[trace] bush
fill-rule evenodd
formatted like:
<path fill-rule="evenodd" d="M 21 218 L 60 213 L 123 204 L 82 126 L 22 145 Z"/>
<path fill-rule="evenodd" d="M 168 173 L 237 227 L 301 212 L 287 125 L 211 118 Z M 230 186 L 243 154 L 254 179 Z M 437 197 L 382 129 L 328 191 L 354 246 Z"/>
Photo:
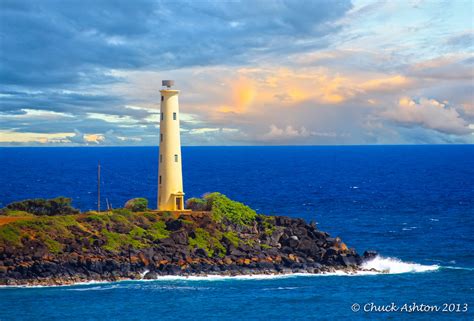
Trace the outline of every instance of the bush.
<path fill-rule="evenodd" d="M 210 209 L 209 207 L 208 209 L 207 203 L 206 201 L 200 198 L 191 198 L 186 201 L 186 208 L 195 211 L 209 211 Z"/>
<path fill-rule="evenodd" d="M 148 200 L 145 198 L 134 198 L 129 200 L 128 200 L 125 205 L 125 208 L 130 210 L 133 212 L 139 212 L 146 211 L 148 208 Z"/>
<path fill-rule="evenodd" d="M 230 200 L 229 198 L 222 194 L 216 192 L 204 195 L 204 201 L 208 204 L 206 205 L 211 211 L 214 219 L 219 222 L 226 220 L 234 224 L 239 225 L 248 225 L 254 222 L 257 216 L 257 214 L 254 210 L 247 206 L 242 203 Z"/>
<path fill-rule="evenodd" d="M 188 240 L 189 242 L 189 246 L 191 249 L 200 248 L 204 250 L 209 257 L 216 255 L 220 257 L 224 257 L 226 252 L 225 248 L 216 237 L 212 236 L 209 232 L 201 228 L 196 228 L 192 237 L 190 236 Z"/>
<path fill-rule="evenodd" d="M 58 197 L 53 199 L 31 199 L 12 203 L 6 206 L 6 210 L 17 211 L 22 211 L 36 215 L 41 216 L 45 216 L 66 215 L 77 214 L 81 212 L 71 206 L 71 198 L 62 197 Z"/>

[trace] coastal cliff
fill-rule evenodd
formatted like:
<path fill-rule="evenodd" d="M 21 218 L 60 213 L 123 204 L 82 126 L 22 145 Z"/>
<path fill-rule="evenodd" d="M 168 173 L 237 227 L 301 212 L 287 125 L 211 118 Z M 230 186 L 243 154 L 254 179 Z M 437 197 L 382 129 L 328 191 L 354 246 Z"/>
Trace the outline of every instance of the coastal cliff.
<path fill-rule="evenodd" d="M 103 213 L 91 212 L 66 215 L 69 206 L 58 207 L 61 215 L 47 214 L 39 216 L 26 212 L 24 208 L 12 206 L 5 208 L 0 216 L 6 223 L 0 226 L 0 285 L 55 285 L 91 281 L 114 281 L 126 279 L 152 279 L 164 275 L 235 275 L 289 273 L 323 273 L 341 270 L 350 273 L 356 272 L 364 259 L 353 250 L 349 249 L 341 240 L 317 229 L 316 224 L 308 223 L 301 219 L 279 216 L 260 215 L 245 205 L 230 200 L 222 194 L 212 193 L 201 199 L 190 199 L 187 204 L 194 211 L 167 212 L 145 211 L 127 205 L 130 209 L 118 209 Z"/>

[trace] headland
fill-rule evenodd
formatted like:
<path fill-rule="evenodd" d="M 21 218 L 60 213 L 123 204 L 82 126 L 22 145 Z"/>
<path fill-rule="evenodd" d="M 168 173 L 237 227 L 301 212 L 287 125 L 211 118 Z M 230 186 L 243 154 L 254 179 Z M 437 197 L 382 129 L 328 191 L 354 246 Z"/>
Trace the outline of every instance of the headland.
<path fill-rule="evenodd" d="M 49 200 L 29 200 L 10 204 L 0 212 L 0 285 L 62 285 L 93 281 L 115 281 L 131 279 L 154 279 L 160 276 L 207 276 L 212 275 L 229 276 L 262 274 L 319 273 L 339 272 L 354 273 L 360 271 L 363 261 L 375 257 L 375 252 L 369 251 L 360 256 L 354 249 L 350 248 L 339 238 L 319 230 L 314 222 L 308 223 L 301 219 L 282 216 L 270 216 L 259 214 L 244 204 L 233 201 L 219 193 L 209 193 L 200 198 L 189 199 L 187 203 L 188 211 L 148 211 L 146 202 L 142 199 L 136 199 L 127 203 L 125 208 L 98 213 L 93 211 L 82 213 L 70 206 L 70 199 L 60 198 Z"/>

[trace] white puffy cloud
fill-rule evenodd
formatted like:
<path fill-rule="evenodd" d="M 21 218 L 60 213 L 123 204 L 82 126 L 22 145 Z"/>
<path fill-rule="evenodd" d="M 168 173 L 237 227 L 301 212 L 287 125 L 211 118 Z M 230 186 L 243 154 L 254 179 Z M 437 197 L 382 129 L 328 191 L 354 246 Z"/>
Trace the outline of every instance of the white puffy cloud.
<path fill-rule="evenodd" d="M 270 131 L 263 135 L 264 138 L 269 140 L 276 139 L 285 139 L 299 137 L 307 137 L 311 135 L 311 133 L 307 131 L 308 130 L 304 127 L 299 128 L 301 129 L 296 129 L 292 127 L 294 126 L 289 125 L 284 128 L 280 128 L 273 124 L 270 127 Z"/>
<path fill-rule="evenodd" d="M 462 118 L 456 109 L 448 105 L 447 102 L 440 102 L 434 99 L 421 98 L 417 101 L 406 97 L 399 100 L 398 105 L 393 108 L 381 112 L 382 117 L 388 119 L 401 125 L 409 127 L 414 126 L 419 126 L 447 134 L 460 135 L 472 134 L 473 130 L 469 127 L 469 123 Z"/>

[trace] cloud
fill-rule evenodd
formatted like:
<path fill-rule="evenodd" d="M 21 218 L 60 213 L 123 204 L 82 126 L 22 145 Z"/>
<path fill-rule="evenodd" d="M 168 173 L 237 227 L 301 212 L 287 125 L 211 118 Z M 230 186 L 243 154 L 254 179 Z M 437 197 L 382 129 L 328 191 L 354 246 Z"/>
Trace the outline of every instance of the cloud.
<path fill-rule="evenodd" d="M 377 79 L 372 79 L 364 82 L 360 84 L 360 88 L 365 91 L 392 91 L 409 86 L 411 82 L 407 77 L 400 75 L 394 75 L 396 76 L 386 77 Z"/>
<path fill-rule="evenodd" d="M 263 135 L 264 138 L 269 140 L 276 139 L 290 139 L 300 137 L 308 137 L 312 134 L 311 133 L 307 131 L 305 127 L 301 127 L 300 129 L 295 129 L 290 125 L 289 125 L 284 128 L 280 128 L 273 124 L 270 127 L 270 131 Z"/>
<path fill-rule="evenodd" d="M 459 54 L 457 55 L 448 55 L 426 60 L 416 63 L 409 67 L 408 72 L 410 75 L 422 78 L 437 80 L 445 80 L 449 79 L 454 80 L 470 80 L 474 79 L 474 65 L 473 67 L 474 60 L 470 59 L 471 55 Z"/>
<path fill-rule="evenodd" d="M 472 51 L 473 46 L 474 48 L 474 31 L 472 30 L 466 30 L 466 31 L 453 35 L 447 38 L 446 43 L 447 45 L 452 47 L 455 49 L 459 49 L 469 51 L 473 52 Z"/>
<path fill-rule="evenodd" d="M 304 4 L 293 1 L 282 1 L 269 3 L 265 1 L 226 2 L 207 4 L 191 2 L 176 2 L 143 0 L 133 1 L 120 0 L 112 2 L 100 1 L 71 1 L 67 3 L 52 1 L 23 1 L 19 3 L 12 1 L 3 1 L 0 15 L 2 43 L 2 64 L 0 68 L 0 77 L 4 84 L 37 87 L 52 86 L 66 88 L 74 84 L 105 84 L 118 80 L 108 70 L 132 70 L 146 67 L 173 68 L 200 65 L 229 64 L 253 60 L 253 51 L 270 54 L 293 51 L 309 46 L 307 42 L 299 44 L 298 40 L 310 39 L 314 42 L 311 46 L 321 46 L 319 39 L 339 29 L 331 22 L 343 16 L 352 7 L 349 1 L 334 1 L 322 0 Z M 292 46 L 283 45 L 291 40 Z"/>
<path fill-rule="evenodd" d="M 454 108 L 450 107 L 445 103 L 439 102 L 433 99 L 422 98 L 417 101 L 407 98 L 401 98 L 397 107 L 387 110 L 380 114 L 390 120 L 407 127 L 419 126 L 437 131 L 443 133 L 455 135 L 465 135 L 473 133 L 473 130 L 465 120 L 461 118 L 458 112 Z"/>
<path fill-rule="evenodd" d="M 14 131 L 8 130 L 4 130 L 0 129 L 0 143 L 13 146 L 18 145 L 33 145 L 56 144 L 61 144 L 70 142 L 68 138 L 70 136 L 74 133 L 45 133 L 27 132 L 23 132 L 19 133 Z"/>
<path fill-rule="evenodd" d="M 311 143 L 312 139 L 317 138 L 331 138 L 331 139 L 342 136 L 346 136 L 345 134 L 341 135 L 334 132 L 319 132 L 307 130 L 306 127 L 302 126 L 299 128 L 295 128 L 291 125 L 279 127 L 275 124 L 271 124 L 268 132 L 267 132 L 260 137 L 256 137 L 258 141 L 268 143 L 279 143 L 277 144 L 286 143 Z"/>
<path fill-rule="evenodd" d="M 105 140 L 105 139 L 104 135 L 100 134 L 86 134 L 88 135 L 83 135 L 83 140 L 88 143 L 90 143 L 101 144 L 99 143 Z"/>
<path fill-rule="evenodd" d="M 3 134 L 1 145 L 156 145 L 159 132 L 159 86 L 161 79 L 175 79 L 180 91 L 182 142 L 189 145 L 312 144 L 332 144 L 473 142 L 468 125 L 473 123 L 472 19 L 460 2 L 451 4 L 419 2 L 414 9 L 411 3 L 381 1 L 368 5 L 361 2 L 319 0 L 307 2 L 289 1 L 248 1 L 214 2 L 140 0 L 134 1 L 11 1 L 3 0 L 0 15 L 0 35 L 2 42 L 0 53 L 0 130 Z M 423 100 L 408 99 L 416 106 L 393 104 L 402 97 L 431 97 Z"/>

